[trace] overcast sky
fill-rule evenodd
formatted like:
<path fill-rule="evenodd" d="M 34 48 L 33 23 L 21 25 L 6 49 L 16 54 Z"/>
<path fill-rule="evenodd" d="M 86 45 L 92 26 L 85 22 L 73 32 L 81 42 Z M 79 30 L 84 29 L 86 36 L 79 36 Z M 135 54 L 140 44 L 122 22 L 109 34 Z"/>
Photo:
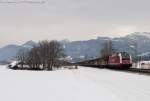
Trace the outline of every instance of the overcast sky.
<path fill-rule="evenodd" d="M 111 36 L 109 37 L 123 36 L 130 33 L 137 32 L 150 32 L 150 0 L 32 0 L 33 1 L 38 1 L 43 3 L 26 3 L 20 2 L 21 0 L 0 0 L 0 47 L 10 43 L 15 44 L 21 44 L 26 41 L 31 40 L 36 41 L 46 39 L 55 39 L 62 40 L 60 39 L 79 40 L 85 40 L 98 37 L 96 36 Z M 3 1 L 15 1 L 19 3 L 7 3 Z"/>

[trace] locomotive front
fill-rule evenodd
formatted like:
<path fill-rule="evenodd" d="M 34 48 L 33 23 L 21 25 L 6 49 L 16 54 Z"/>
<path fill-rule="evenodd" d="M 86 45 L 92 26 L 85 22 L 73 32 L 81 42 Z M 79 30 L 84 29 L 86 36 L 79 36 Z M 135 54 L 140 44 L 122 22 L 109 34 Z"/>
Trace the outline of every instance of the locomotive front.
<path fill-rule="evenodd" d="M 131 55 L 126 52 L 119 52 L 121 53 L 116 53 L 110 56 L 109 57 L 108 64 L 110 68 L 123 69 L 127 69 L 131 67 L 132 65 L 132 59 Z"/>

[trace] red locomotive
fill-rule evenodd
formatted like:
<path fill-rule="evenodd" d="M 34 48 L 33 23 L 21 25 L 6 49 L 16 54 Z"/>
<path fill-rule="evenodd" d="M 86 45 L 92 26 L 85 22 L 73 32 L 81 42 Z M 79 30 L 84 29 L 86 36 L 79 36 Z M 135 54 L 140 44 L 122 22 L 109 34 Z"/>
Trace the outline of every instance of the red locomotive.
<path fill-rule="evenodd" d="M 130 68 L 132 65 L 132 60 L 131 55 L 130 55 L 126 52 L 119 52 L 121 53 L 116 53 L 110 56 L 109 57 L 108 62 L 108 66 L 111 68 L 125 69 Z"/>
<path fill-rule="evenodd" d="M 91 67 L 104 68 L 108 68 L 106 67 L 117 69 L 127 69 L 131 67 L 132 65 L 132 60 L 131 55 L 126 52 L 118 52 L 120 53 L 115 53 L 110 56 L 106 58 L 98 58 L 84 61 L 80 62 L 78 62 L 78 65 Z"/>

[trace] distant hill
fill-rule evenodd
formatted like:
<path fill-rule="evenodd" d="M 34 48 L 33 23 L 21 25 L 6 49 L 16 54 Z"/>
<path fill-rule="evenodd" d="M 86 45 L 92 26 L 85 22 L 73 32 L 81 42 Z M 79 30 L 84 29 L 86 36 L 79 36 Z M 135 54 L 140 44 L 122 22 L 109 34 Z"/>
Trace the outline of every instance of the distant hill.
<path fill-rule="evenodd" d="M 31 49 L 35 44 L 36 46 L 36 43 L 32 41 L 29 41 L 24 44 L 22 45 L 8 45 L 4 47 L 0 48 L 0 61 L 1 63 L 4 62 L 12 60 L 16 58 L 16 56 L 20 50 L 27 50 Z"/>
<path fill-rule="evenodd" d="M 137 53 L 143 55 L 150 55 L 150 54 L 145 54 L 150 52 L 150 32 L 145 32 L 139 33 L 141 32 L 136 32 L 131 34 L 130 34 L 124 37 L 115 38 L 103 37 L 98 37 L 97 39 L 93 39 L 84 41 L 73 41 L 71 42 L 67 40 L 68 41 L 62 40 L 64 41 L 61 41 L 63 45 L 67 55 L 71 57 L 75 60 L 79 59 L 80 58 L 92 58 L 100 55 L 100 51 L 102 47 L 103 43 L 108 42 L 106 41 L 111 40 L 115 49 L 117 49 L 117 51 L 124 51 L 128 52 L 132 54 L 135 54 L 136 49 L 138 50 Z M 38 44 L 32 41 L 29 41 L 24 44 L 19 46 L 20 45 L 10 45 L 0 48 L 0 61 L 8 61 L 14 58 L 19 51 L 19 50 L 24 49 L 30 49 L 34 46 Z"/>

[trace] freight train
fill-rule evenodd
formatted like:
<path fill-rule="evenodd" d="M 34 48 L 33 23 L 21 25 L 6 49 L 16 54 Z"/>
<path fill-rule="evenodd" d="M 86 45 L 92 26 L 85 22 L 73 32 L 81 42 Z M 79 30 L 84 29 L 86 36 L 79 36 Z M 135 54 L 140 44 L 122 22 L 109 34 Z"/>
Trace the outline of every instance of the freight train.
<path fill-rule="evenodd" d="M 120 53 L 115 53 L 108 57 L 102 58 L 98 58 L 85 61 L 79 62 L 78 61 L 78 65 L 92 67 L 97 67 L 101 68 L 105 67 L 108 68 L 123 69 L 127 69 L 131 67 L 132 65 L 132 59 L 131 55 L 126 52 L 118 52 Z"/>

